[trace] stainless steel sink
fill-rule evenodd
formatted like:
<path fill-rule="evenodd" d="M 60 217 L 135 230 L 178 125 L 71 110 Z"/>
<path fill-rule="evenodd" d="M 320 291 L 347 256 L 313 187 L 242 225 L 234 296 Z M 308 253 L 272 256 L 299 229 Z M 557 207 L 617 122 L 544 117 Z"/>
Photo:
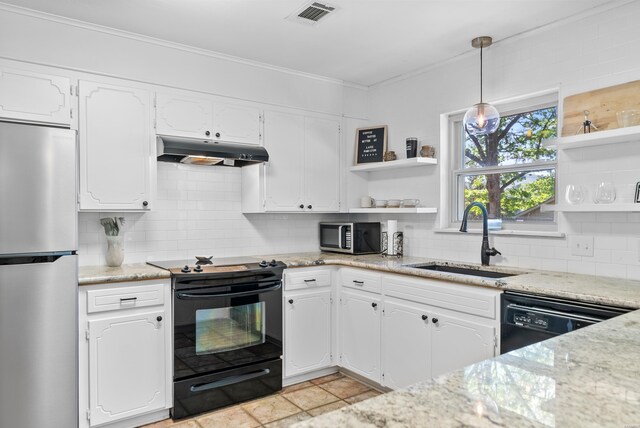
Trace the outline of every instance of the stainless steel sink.
<path fill-rule="evenodd" d="M 405 265 L 408 267 L 419 269 L 451 273 L 457 274 L 491 278 L 501 278 L 513 276 L 518 275 L 515 273 L 507 273 L 478 269 L 458 267 L 443 265 L 429 264 L 424 265 Z"/>

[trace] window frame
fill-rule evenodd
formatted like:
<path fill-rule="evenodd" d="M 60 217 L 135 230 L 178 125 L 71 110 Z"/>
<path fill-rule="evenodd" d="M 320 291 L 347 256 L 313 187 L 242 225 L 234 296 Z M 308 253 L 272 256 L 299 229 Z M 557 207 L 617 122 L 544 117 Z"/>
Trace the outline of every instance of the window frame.
<path fill-rule="evenodd" d="M 558 196 L 558 153 L 554 161 L 535 161 L 530 163 L 487 167 L 464 168 L 464 150 L 462 142 L 462 134 L 463 130 L 461 125 L 465 111 L 457 111 L 441 116 L 441 125 L 446 129 L 441 129 L 441 147 L 447 147 L 447 152 L 442 151 L 443 163 L 447 170 L 443 175 L 441 171 L 441 205 L 448 208 L 441 213 L 441 228 L 455 228 L 459 227 L 464 209 L 464 181 L 462 177 L 471 175 L 497 173 L 534 171 L 554 169 L 556 178 L 555 183 L 555 195 Z M 498 109 L 503 117 L 550 107 L 556 107 L 558 119 L 558 132 L 560 132 L 561 108 L 559 104 L 559 92 L 557 88 L 538 93 L 532 94 L 501 102 L 493 103 Z M 553 221 L 541 220 L 528 220 L 524 222 L 509 220 L 503 220 L 503 230 L 528 231 L 558 231 L 558 217 L 555 213 Z M 480 223 L 476 221 L 469 220 L 470 223 Z"/>

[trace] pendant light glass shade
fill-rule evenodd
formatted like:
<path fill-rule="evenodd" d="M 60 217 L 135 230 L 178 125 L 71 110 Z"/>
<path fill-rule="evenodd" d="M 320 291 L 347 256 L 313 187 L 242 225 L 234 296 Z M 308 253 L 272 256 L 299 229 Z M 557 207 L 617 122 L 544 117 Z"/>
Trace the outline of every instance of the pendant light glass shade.
<path fill-rule="evenodd" d="M 471 107 L 465 114 L 463 121 L 464 127 L 468 133 L 475 136 L 480 135 L 485 135 L 493 133 L 498 129 L 500 121 L 500 116 L 498 110 L 492 105 L 485 103 L 478 103 Z"/>
<path fill-rule="evenodd" d="M 480 102 L 471 107 L 465 114 L 463 121 L 464 128 L 469 134 L 474 136 L 491 134 L 498 129 L 500 122 L 500 116 L 498 110 L 492 105 L 483 102 L 483 48 L 492 45 L 492 37 L 484 36 L 472 40 L 472 47 L 480 49 Z"/>

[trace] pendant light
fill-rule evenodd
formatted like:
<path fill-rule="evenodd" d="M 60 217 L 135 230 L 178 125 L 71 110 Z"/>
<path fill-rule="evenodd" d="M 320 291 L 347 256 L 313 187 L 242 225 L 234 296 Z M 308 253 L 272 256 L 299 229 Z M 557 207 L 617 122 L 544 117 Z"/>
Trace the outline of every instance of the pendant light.
<path fill-rule="evenodd" d="M 498 110 L 492 105 L 483 102 L 482 82 L 483 74 L 483 48 L 490 46 L 493 38 L 486 36 L 474 38 L 471 43 L 473 48 L 480 48 L 480 102 L 471 107 L 466 113 L 463 120 L 463 124 L 466 131 L 470 134 L 475 136 L 480 135 L 487 135 L 496 131 L 500 122 L 500 116 Z"/>

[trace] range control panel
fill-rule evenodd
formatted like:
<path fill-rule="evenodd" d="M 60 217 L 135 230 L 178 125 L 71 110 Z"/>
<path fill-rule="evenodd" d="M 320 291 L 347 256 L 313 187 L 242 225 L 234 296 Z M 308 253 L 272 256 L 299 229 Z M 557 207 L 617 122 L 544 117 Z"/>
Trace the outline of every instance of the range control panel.
<path fill-rule="evenodd" d="M 521 326 L 525 326 L 540 329 L 544 329 L 546 330 L 549 326 L 549 319 L 538 314 L 519 312 L 515 312 L 514 315 L 514 324 Z"/>

